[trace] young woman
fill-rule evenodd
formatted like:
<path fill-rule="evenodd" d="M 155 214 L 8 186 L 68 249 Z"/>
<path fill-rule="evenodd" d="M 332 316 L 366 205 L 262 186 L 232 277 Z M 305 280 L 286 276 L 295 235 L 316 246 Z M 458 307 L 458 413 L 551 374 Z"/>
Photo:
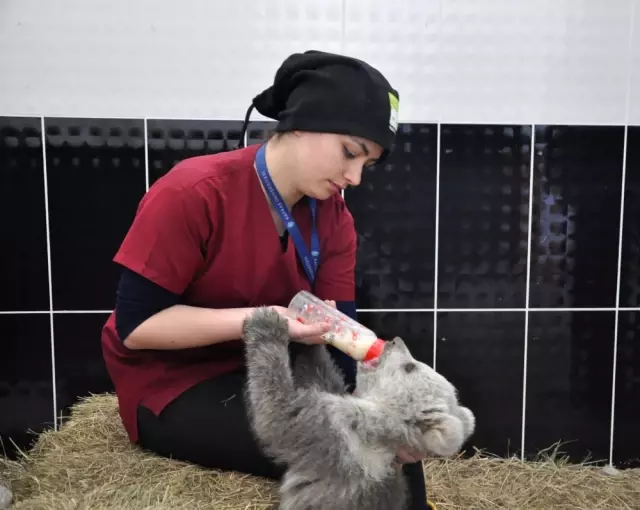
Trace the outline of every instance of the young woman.
<path fill-rule="evenodd" d="M 141 202 L 132 225 L 114 259 L 122 268 L 115 309 L 103 329 L 102 344 L 105 360 L 118 397 L 120 414 L 130 440 L 157 454 L 212 467 L 279 479 L 283 472 L 262 455 L 250 430 L 243 402 L 244 379 L 241 322 L 255 306 L 274 305 L 281 312 L 298 290 L 308 290 L 355 317 L 355 291 L 356 237 L 353 219 L 341 196 L 341 189 L 359 184 L 363 168 L 385 158 L 394 141 L 397 124 L 398 93 L 377 70 L 359 60 L 311 50 L 288 57 L 276 73 L 273 85 L 254 98 L 245 118 L 244 132 L 253 108 L 278 122 L 273 136 L 265 144 L 183 160 L 153 185 Z M 427 508 L 421 462 L 404 449 L 398 455 L 412 487 L 413 508 Z M 318 342 L 325 329 L 290 321 L 293 345 Z M 329 348 L 351 385 L 354 381 L 355 363 L 337 350 Z"/>

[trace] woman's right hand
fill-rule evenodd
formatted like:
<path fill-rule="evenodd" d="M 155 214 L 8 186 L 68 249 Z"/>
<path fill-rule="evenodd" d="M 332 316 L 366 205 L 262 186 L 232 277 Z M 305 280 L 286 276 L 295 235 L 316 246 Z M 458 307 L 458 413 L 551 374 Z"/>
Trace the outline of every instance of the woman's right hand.
<path fill-rule="evenodd" d="M 324 323 L 310 324 L 304 324 L 291 317 L 290 311 L 286 307 L 278 306 L 273 306 L 271 307 L 287 319 L 289 323 L 289 331 L 292 341 L 299 343 L 310 345 L 317 344 L 325 344 L 326 342 L 321 336 L 329 331 L 330 327 L 329 324 Z"/>

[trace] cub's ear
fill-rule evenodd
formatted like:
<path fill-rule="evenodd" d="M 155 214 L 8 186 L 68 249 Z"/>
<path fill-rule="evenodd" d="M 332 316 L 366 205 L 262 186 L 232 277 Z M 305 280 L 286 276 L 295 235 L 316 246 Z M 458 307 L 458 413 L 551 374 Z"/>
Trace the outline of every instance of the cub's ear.
<path fill-rule="evenodd" d="M 392 345 L 393 344 L 402 351 L 406 353 L 406 354 L 410 356 L 410 352 L 404 341 L 401 337 L 397 336 L 391 340 Z"/>

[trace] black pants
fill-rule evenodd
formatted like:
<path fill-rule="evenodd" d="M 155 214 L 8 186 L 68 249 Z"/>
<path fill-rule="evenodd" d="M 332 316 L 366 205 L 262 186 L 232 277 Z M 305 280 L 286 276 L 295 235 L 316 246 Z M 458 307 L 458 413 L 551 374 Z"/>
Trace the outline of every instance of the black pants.
<path fill-rule="evenodd" d="M 210 468 L 235 471 L 278 480 L 284 474 L 284 469 L 275 465 L 262 454 L 250 429 L 245 409 L 243 390 L 245 382 L 245 373 L 237 372 L 202 382 L 184 393 L 167 406 L 158 417 L 141 405 L 138 410 L 139 446 L 160 455 L 197 464 Z M 412 503 L 408 508 L 412 510 L 426 510 L 426 487 L 421 463 L 403 465 L 403 469 L 408 481 Z"/>

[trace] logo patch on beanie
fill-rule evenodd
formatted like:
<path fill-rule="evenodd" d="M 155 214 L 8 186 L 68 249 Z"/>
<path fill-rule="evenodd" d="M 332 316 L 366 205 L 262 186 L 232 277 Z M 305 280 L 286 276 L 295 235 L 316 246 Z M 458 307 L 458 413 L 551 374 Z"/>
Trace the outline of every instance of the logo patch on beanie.
<path fill-rule="evenodd" d="M 389 95 L 390 109 L 389 126 L 390 130 L 395 134 L 397 130 L 398 124 L 399 104 L 399 100 L 391 91 L 387 94 Z"/>

